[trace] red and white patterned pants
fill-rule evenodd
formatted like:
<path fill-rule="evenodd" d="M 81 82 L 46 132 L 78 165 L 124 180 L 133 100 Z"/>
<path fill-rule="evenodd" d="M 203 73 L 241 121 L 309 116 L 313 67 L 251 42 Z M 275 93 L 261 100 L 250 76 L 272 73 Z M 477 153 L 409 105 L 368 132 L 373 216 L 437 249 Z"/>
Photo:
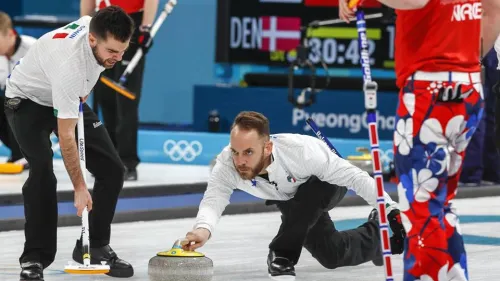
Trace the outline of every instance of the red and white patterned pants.
<path fill-rule="evenodd" d="M 457 186 L 467 145 L 483 113 L 484 101 L 479 74 L 474 74 L 475 80 L 471 80 L 471 76 L 466 74 L 469 80 L 464 82 L 461 91 L 469 94 L 460 101 L 443 101 L 438 98 L 440 92 L 447 87 L 454 88 L 458 83 L 451 81 L 430 81 L 440 76 L 416 72 L 417 76 L 407 81 L 405 87 L 400 91 L 396 117 L 396 126 L 394 134 L 394 156 L 396 172 L 399 179 L 398 190 L 402 220 L 407 233 L 404 256 L 404 281 L 423 280 L 441 281 L 446 280 L 468 280 L 466 253 L 459 225 L 459 221 L 451 201 L 457 193 Z M 427 81 L 418 80 L 418 75 L 425 77 Z"/>

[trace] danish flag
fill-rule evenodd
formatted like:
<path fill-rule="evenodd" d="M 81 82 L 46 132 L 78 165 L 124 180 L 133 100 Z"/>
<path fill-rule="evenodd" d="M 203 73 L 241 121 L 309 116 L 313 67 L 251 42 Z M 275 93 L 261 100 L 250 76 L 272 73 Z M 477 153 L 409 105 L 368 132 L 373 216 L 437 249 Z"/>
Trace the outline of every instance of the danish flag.
<path fill-rule="evenodd" d="M 262 30 L 261 39 L 262 41 L 261 50 L 266 51 L 288 51 L 294 49 L 299 45 L 301 37 L 300 31 L 301 19 L 298 17 L 288 17 L 266 16 L 261 18 L 262 22 Z"/>

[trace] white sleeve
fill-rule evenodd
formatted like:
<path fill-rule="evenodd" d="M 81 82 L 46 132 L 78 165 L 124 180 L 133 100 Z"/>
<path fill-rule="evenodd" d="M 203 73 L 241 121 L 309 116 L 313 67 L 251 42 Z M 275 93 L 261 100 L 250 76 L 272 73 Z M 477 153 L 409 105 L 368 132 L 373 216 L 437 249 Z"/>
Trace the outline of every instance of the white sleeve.
<path fill-rule="evenodd" d="M 227 205 L 229 204 L 231 195 L 234 190 L 233 186 L 237 184 L 236 180 L 229 167 L 217 160 L 217 162 L 213 168 L 211 175 L 209 179 L 207 188 L 201 201 L 194 228 L 206 228 L 213 234 L 214 229 Z"/>
<path fill-rule="evenodd" d="M 366 201 L 370 205 L 375 208 L 377 207 L 377 190 L 374 179 L 366 172 L 355 166 L 346 160 L 339 157 L 329 149 L 329 147 L 319 139 L 314 140 L 304 145 L 304 163 L 308 163 L 305 166 L 309 173 L 316 176 L 321 180 L 336 185 L 345 187 L 352 190 Z M 397 203 L 393 201 L 389 195 L 384 191 L 385 202 L 389 212 L 392 208 L 397 208 Z"/>
<path fill-rule="evenodd" d="M 71 56 L 55 68 L 54 65 L 47 73 L 52 86 L 52 90 L 53 106 L 56 113 L 57 111 L 57 118 L 65 119 L 78 118 L 80 100 L 81 92 L 85 90 L 85 77 L 83 77 L 84 73 L 80 72 L 82 67 L 78 65 L 78 61 Z"/>

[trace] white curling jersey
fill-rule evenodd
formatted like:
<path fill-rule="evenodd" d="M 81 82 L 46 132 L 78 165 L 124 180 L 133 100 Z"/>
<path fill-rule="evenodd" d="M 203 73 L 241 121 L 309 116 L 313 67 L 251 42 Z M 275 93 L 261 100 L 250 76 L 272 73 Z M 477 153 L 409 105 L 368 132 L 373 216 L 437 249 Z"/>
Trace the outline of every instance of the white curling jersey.
<path fill-rule="evenodd" d="M 11 72 L 15 65 L 28 51 L 32 45 L 36 42 L 36 38 L 30 36 L 24 35 L 20 35 L 18 38 L 19 42 L 16 42 L 17 48 L 14 54 L 10 57 L 4 56 L 0 56 L 0 89 L 4 90 L 6 86 L 6 81 Z"/>
<path fill-rule="evenodd" d="M 308 135 L 290 134 L 278 134 L 270 136 L 273 143 L 272 155 L 274 160 L 267 168 L 269 181 L 258 176 L 252 180 L 245 180 L 241 178 L 233 163 L 231 150 L 228 144 L 218 156 L 209 179 L 207 189 L 200 204 L 194 228 L 203 227 L 213 232 L 216 225 L 229 201 L 231 195 L 235 189 L 239 189 L 259 198 L 263 199 L 284 201 L 293 198 L 299 186 L 304 183 L 312 176 L 316 176 L 322 181 L 349 188 L 375 208 L 377 207 L 377 195 L 375 181 L 369 174 L 334 154 L 325 143 L 317 138 Z M 386 192 L 384 198 L 390 206 L 388 212 L 397 205 Z"/>
<path fill-rule="evenodd" d="M 78 20 L 44 35 L 36 42 L 24 57 L 17 64 L 7 81 L 6 96 L 10 98 L 19 97 L 31 100 L 43 106 L 53 107 L 58 118 L 78 118 L 80 98 L 88 95 L 96 83 L 104 67 L 99 65 L 92 51 L 88 37 L 90 16 L 84 16 Z"/>

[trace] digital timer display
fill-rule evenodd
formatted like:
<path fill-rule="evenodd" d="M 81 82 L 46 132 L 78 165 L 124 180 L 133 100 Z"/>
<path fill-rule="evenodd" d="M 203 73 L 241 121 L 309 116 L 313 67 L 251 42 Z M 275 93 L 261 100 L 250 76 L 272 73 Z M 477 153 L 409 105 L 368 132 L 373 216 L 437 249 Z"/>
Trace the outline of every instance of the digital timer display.
<path fill-rule="evenodd" d="M 319 1 L 310 1 L 316 5 L 307 5 L 308 1 L 271 1 L 253 0 L 237 1 L 223 0 L 218 2 L 216 63 L 244 63 L 283 66 L 288 66 L 297 56 L 296 47 L 303 43 L 304 37 L 310 50 L 308 59 L 314 64 L 323 63 L 332 68 L 337 67 L 342 68 L 359 67 L 359 61 L 360 57 L 355 23 L 316 27 L 306 27 L 313 21 L 337 18 L 338 12 L 338 7 L 321 7 Z M 395 30 L 393 22 L 382 23 L 380 19 L 367 20 L 368 49 L 370 57 L 370 63 L 373 68 L 390 69 L 394 68 L 394 44 Z M 382 12 L 381 8 L 371 7 L 365 9 L 365 14 Z"/>

